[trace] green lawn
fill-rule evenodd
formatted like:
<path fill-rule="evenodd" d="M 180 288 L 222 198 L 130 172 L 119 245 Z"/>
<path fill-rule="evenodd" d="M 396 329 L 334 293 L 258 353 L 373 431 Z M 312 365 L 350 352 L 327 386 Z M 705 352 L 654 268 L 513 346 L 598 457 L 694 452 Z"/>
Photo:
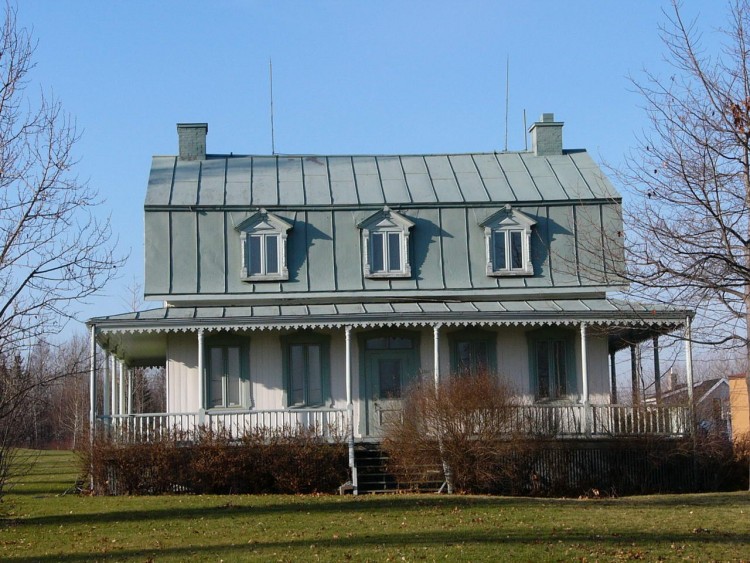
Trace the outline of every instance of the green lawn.
<path fill-rule="evenodd" d="M 635 497 L 611 500 L 561 500 L 471 496 L 399 495 L 353 497 L 321 496 L 223 496 L 99 497 L 60 495 L 76 481 L 75 458 L 68 452 L 43 452 L 33 471 L 21 479 L 0 505 L 0 559 L 11 561 L 174 561 L 197 560 L 328 561 L 357 560 L 386 561 L 481 560 L 516 559 L 532 561 L 551 560 L 750 560 L 750 494 L 744 493 Z"/>

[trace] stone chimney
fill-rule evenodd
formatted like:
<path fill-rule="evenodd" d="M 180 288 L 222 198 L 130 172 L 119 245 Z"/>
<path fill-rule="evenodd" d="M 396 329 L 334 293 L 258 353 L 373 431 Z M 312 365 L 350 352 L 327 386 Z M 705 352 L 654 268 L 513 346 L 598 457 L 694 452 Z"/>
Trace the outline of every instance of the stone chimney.
<path fill-rule="evenodd" d="M 206 158 L 206 139 L 208 128 L 207 123 L 178 123 L 177 128 L 179 143 L 179 160 L 202 160 Z"/>
<path fill-rule="evenodd" d="M 532 151 L 535 155 L 540 156 L 561 155 L 563 146 L 562 141 L 562 134 L 563 122 L 554 122 L 554 113 L 543 113 L 540 118 L 540 121 L 533 123 L 529 130 L 532 140 Z"/>

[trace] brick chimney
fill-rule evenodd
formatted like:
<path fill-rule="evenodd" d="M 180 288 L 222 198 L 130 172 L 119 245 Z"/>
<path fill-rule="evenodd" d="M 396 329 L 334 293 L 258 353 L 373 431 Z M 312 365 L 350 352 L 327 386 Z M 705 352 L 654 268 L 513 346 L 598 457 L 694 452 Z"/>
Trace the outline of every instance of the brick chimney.
<path fill-rule="evenodd" d="M 554 122 L 554 113 L 543 113 L 538 122 L 533 123 L 529 130 L 532 140 L 532 151 L 535 155 L 540 156 L 561 155 L 563 146 L 562 141 L 562 134 L 563 122 Z"/>
<path fill-rule="evenodd" d="M 207 123 L 178 123 L 177 128 L 179 144 L 179 160 L 202 160 L 206 158 L 206 139 L 208 128 Z"/>

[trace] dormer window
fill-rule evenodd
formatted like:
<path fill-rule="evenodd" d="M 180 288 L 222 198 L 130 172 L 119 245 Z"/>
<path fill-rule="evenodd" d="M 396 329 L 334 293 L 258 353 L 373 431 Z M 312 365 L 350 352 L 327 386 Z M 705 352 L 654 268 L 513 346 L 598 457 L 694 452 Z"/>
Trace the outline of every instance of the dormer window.
<path fill-rule="evenodd" d="M 518 276 L 533 275 L 533 267 L 530 256 L 531 238 L 531 229 L 536 223 L 532 218 L 506 204 L 504 209 L 494 214 L 484 221 L 481 225 L 485 230 L 486 252 L 486 272 L 488 276 Z"/>
<path fill-rule="evenodd" d="M 245 281 L 271 281 L 288 280 L 288 275 L 286 252 L 287 232 L 292 228 L 291 224 L 262 208 L 258 213 L 242 222 L 236 228 L 240 233 L 242 258 L 241 279 Z"/>
<path fill-rule="evenodd" d="M 386 208 L 361 222 L 358 226 L 362 231 L 363 265 L 364 276 L 371 278 L 407 278 L 411 276 L 411 269 L 409 251 L 409 231 L 413 227 L 413 223 L 395 211 Z"/>

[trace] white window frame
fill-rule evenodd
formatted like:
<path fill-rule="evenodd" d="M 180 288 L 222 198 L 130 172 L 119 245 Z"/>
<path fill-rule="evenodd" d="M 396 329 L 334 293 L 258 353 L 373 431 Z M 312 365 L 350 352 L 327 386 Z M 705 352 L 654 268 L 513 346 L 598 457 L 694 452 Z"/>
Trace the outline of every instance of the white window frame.
<path fill-rule="evenodd" d="M 265 209 L 260 209 L 258 213 L 245 220 L 236 227 L 240 234 L 241 248 L 241 272 L 240 276 L 243 281 L 261 282 L 266 281 L 286 281 L 289 277 L 287 263 L 287 233 L 293 226 Z M 250 268 L 251 256 L 251 240 L 255 237 L 260 239 L 260 272 L 251 272 Z M 277 237 L 276 254 L 277 272 L 268 272 L 267 240 L 271 237 Z"/>
<path fill-rule="evenodd" d="M 502 210 L 492 215 L 479 226 L 484 226 L 486 250 L 486 274 L 493 277 L 514 276 L 528 276 L 533 275 L 533 265 L 531 259 L 531 237 L 532 227 L 537 223 L 532 219 L 519 211 L 513 209 L 510 205 L 506 205 Z M 521 245 L 521 265 L 513 267 L 512 238 L 514 233 L 520 235 Z M 495 264 L 497 233 L 503 233 L 504 247 L 504 264 Z"/>
<path fill-rule="evenodd" d="M 366 278 L 411 278 L 411 270 L 409 246 L 410 229 L 413 227 L 413 223 L 395 211 L 384 206 L 383 210 L 367 218 L 358 225 L 362 232 L 363 264 L 363 272 Z M 390 240 L 393 235 L 398 235 L 399 263 L 397 269 L 390 266 L 391 259 Z M 376 269 L 374 243 L 375 238 L 381 238 L 383 242 L 382 247 L 382 269 Z"/>

